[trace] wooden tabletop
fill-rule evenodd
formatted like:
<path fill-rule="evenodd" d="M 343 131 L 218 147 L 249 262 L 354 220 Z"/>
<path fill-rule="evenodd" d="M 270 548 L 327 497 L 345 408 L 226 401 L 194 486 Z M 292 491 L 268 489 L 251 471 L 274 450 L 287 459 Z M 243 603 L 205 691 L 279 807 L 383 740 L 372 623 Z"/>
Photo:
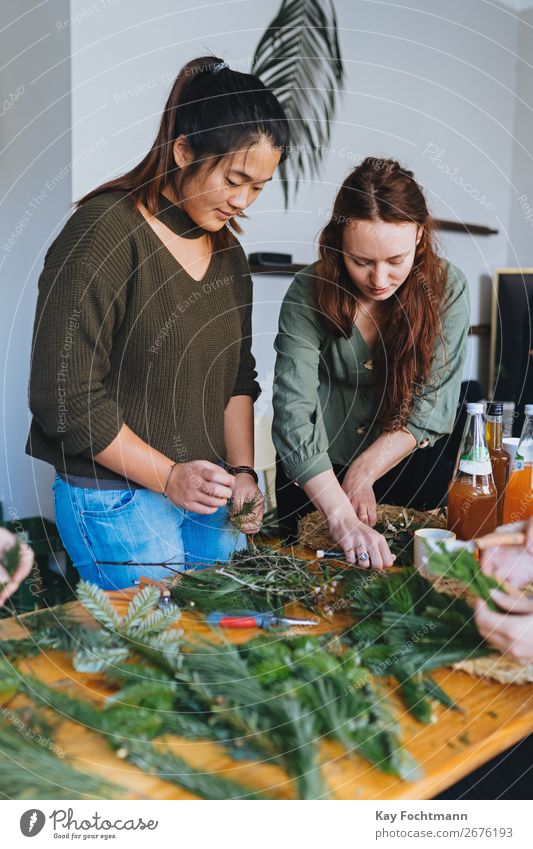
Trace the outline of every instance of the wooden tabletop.
<path fill-rule="evenodd" d="M 461 671 L 442 669 L 434 672 L 435 679 L 461 708 L 460 712 L 440 707 L 436 708 L 437 721 L 430 725 L 422 725 L 408 713 L 402 700 L 395 694 L 395 684 L 383 681 L 383 689 L 396 707 L 404 745 L 415 758 L 424 775 L 415 782 L 407 782 L 384 774 L 356 753 L 347 755 L 339 744 L 327 741 L 321 745 L 321 762 L 324 775 L 335 799 L 427 799 L 433 797 L 479 766 L 533 731 L 533 687 L 529 685 L 500 684 L 475 677 Z M 118 758 L 102 737 L 71 721 L 61 720 L 53 739 L 80 770 L 99 775 L 124 787 L 123 798 L 188 799 L 196 797 L 175 785 L 151 776 Z M 166 736 L 154 744 L 167 747 L 197 768 L 218 773 L 279 798 L 293 798 L 292 782 L 278 766 L 259 761 L 234 761 L 217 744 Z M 49 684 L 97 704 L 110 694 L 99 675 L 76 672 L 67 655 L 51 650 L 33 658 L 17 660 L 17 665 L 23 674 L 30 674 Z M 214 632 L 203 621 L 200 615 L 183 612 L 178 625 L 188 636 L 216 639 Z M 24 616 L 18 619 L 0 620 L 0 636 L 8 639 L 24 636 Z M 324 621 L 312 631 L 314 635 L 343 629 L 351 621 L 344 615 L 337 615 L 332 622 Z M 118 612 L 123 613 L 136 589 L 108 593 Z M 258 629 L 226 632 L 226 639 L 234 643 L 241 643 L 259 635 Z M 80 603 L 74 601 L 70 606 L 81 620 L 88 618 Z M 288 615 L 306 615 L 304 610 L 295 606 L 287 608 Z M 18 696 L 9 703 L 16 708 L 24 702 L 24 697 Z"/>

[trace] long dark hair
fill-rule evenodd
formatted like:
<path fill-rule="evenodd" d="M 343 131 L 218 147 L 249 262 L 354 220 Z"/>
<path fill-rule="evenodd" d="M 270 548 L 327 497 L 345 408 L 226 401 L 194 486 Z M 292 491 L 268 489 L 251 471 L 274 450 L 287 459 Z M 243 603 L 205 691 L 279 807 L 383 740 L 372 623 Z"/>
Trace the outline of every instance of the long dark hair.
<path fill-rule="evenodd" d="M 391 298 L 379 306 L 379 324 L 382 347 L 377 364 L 377 382 L 381 392 L 381 404 L 375 420 L 385 431 L 404 426 L 415 399 L 431 370 L 436 340 L 441 334 L 440 308 L 446 282 L 445 266 L 435 250 L 432 224 L 424 195 L 412 172 L 405 169 L 395 160 L 368 157 L 347 176 L 338 193 L 331 218 L 319 237 L 319 259 L 317 265 L 317 304 L 326 327 L 337 336 L 351 335 L 358 305 L 358 292 L 345 267 L 343 256 L 343 230 L 347 223 L 359 220 L 394 222 L 414 222 L 422 228 L 422 235 L 416 249 L 413 265 L 408 277 Z"/>
<path fill-rule="evenodd" d="M 289 144 L 288 122 L 283 109 L 275 96 L 257 76 L 233 71 L 219 57 L 203 56 L 190 61 L 183 66 L 176 78 L 169 94 L 154 143 L 142 161 L 128 172 L 95 188 L 75 203 L 77 207 L 101 193 L 115 190 L 128 192 L 132 204 L 142 204 L 152 215 L 158 211 L 157 199 L 163 188 L 170 183 L 178 200 L 183 199 L 187 182 L 204 167 L 212 170 L 224 155 L 249 147 L 265 136 L 281 153 L 281 161 L 285 160 Z M 184 170 L 176 166 L 173 154 L 173 144 L 180 134 L 185 135 L 194 159 Z M 226 226 L 212 236 L 215 246 L 220 249 L 229 244 L 229 232 Z M 228 222 L 237 234 L 242 231 L 234 217 Z"/>

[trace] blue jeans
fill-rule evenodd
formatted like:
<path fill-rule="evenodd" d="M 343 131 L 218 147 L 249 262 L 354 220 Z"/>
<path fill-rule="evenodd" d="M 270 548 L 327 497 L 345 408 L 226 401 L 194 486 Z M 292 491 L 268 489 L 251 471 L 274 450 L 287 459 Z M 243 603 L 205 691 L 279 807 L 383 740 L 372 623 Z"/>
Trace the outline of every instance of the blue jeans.
<path fill-rule="evenodd" d="M 211 564 L 217 562 L 227 562 L 235 551 L 247 547 L 246 538 L 233 527 L 228 518 L 227 508 L 220 508 L 212 515 L 202 515 L 181 509 L 160 494 L 145 489 L 115 490 L 92 489 L 73 486 L 57 475 L 53 485 L 57 526 L 66 550 L 79 574 L 81 579 L 92 582 L 106 590 L 118 589 L 130 586 L 142 575 L 157 579 L 173 576 L 173 572 L 163 566 L 143 566 L 134 564 L 174 561 L 184 565 L 171 565 L 171 569 L 181 571 L 192 568 L 197 564 Z M 110 565 L 109 561 L 118 562 L 133 561 L 131 565 Z"/>

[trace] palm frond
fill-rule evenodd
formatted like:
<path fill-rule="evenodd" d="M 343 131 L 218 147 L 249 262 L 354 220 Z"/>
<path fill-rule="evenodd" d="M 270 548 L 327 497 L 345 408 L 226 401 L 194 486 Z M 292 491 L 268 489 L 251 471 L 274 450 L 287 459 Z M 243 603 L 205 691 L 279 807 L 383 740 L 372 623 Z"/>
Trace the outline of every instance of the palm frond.
<path fill-rule="evenodd" d="M 291 141 L 291 157 L 279 167 L 286 207 L 289 201 L 290 171 L 295 193 L 299 180 L 306 175 L 315 176 L 330 140 L 330 126 L 334 116 L 338 97 L 338 90 L 344 82 L 344 71 L 338 38 L 336 13 L 332 0 L 282 0 L 281 6 L 266 30 L 257 47 L 252 62 L 252 70 L 275 94 L 284 108 L 290 125 Z"/>

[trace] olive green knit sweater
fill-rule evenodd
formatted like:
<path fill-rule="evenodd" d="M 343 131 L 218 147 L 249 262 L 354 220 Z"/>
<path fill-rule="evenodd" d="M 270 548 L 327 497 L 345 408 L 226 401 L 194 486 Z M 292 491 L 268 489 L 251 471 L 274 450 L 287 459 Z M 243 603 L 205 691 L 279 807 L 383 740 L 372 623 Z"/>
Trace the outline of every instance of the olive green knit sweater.
<path fill-rule="evenodd" d="M 39 292 L 34 329 L 30 383 L 30 406 L 33 416 L 26 452 L 54 465 L 60 472 L 102 479 L 124 480 L 92 459 L 115 438 L 123 423 L 153 447 L 178 462 L 202 458 L 216 462 L 225 457 L 223 424 L 225 408 L 233 395 L 248 395 L 255 399 L 259 393 L 251 347 L 251 317 L 252 285 L 246 257 L 236 238 L 229 249 L 214 252 L 205 276 L 198 282 L 188 275 L 123 192 L 106 192 L 87 201 L 76 210 L 48 249 L 39 281 Z"/>

